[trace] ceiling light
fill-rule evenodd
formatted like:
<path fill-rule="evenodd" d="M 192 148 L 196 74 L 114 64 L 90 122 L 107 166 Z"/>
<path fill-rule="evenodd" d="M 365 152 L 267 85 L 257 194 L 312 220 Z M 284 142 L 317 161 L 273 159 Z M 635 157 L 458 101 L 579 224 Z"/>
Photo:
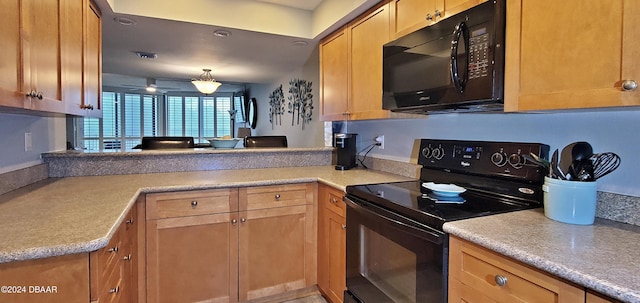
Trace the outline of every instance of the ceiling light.
<path fill-rule="evenodd" d="M 199 79 L 192 79 L 192 82 L 199 91 L 204 94 L 211 94 L 217 90 L 221 83 L 216 81 L 211 74 L 211 69 L 203 69 L 204 73 L 200 75 Z"/>
<path fill-rule="evenodd" d="M 212 34 L 217 37 L 227 37 L 231 35 L 232 34 L 228 31 L 224 30 L 217 30 Z"/>
<path fill-rule="evenodd" d="M 157 91 L 156 79 L 152 78 L 146 78 L 147 82 L 146 91 L 148 92 L 152 92 L 152 93 Z"/>
<path fill-rule="evenodd" d="M 155 59 L 157 58 L 157 54 L 156 53 L 148 52 L 138 51 L 133 52 L 139 57 L 145 59 Z"/>
<path fill-rule="evenodd" d="M 115 17 L 113 20 L 118 23 L 122 25 L 128 26 L 133 25 L 134 25 L 137 23 L 133 20 L 128 18 L 122 17 Z"/>
<path fill-rule="evenodd" d="M 308 44 L 308 42 L 300 40 L 296 41 L 293 41 L 292 44 L 294 46 L 298 46 L 300 47 L 309 45 Z"/>

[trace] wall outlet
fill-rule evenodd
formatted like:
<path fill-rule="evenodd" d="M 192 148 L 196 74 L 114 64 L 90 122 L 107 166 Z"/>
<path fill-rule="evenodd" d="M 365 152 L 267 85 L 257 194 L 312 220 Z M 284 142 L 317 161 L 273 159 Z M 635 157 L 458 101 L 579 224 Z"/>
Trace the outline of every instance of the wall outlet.
<path fill-rule="evenodd" d="M 384 135 L 379 135 L 374 138 L 375 143 L 376 142 L 379 143 L 378 148 L 380 149 L 384 149 Z"/>
<path fill-rule="evenodd" d="M 24 148 L 25 152 L 31 151 L 32 149 L 32 133 L 28 132 L 25 132 L 24 137 Z"/>

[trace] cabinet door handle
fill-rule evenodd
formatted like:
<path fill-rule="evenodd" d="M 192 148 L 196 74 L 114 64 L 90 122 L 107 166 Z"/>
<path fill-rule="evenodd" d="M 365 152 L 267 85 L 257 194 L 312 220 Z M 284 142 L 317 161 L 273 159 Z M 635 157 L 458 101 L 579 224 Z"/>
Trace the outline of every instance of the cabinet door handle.
<path fill-rule="evenodd" d="M 198 201 L 194 200 L 192 201 L 191 202 L 191 207 L 193 208 L 197 207 L 198 203 Z"/>
<path fill-rule="evenodd" d="M 337 199 L 334 197 L 333 196 L 330 200 L 331 203 L 336 204 L 338 203 Z"/>
<path fill-rule="evenodd" d="M 507 277 L 500 275 L 495 275 L 494 279 L 497 285 L 501 286 L 501 287 L 506 285 L 508 280 L 507 281 Z"/>
<path fill-rule="evenodd" d="M 129 254 L 123 257 L 124 262 L 125 261 L 131 261 L 132 257 L 131 254 Z"/>
<path fill-rule="evenodd" d="M 108 249 L 108 252 L 117 253 L 119 249 L 118 246 L 114 246 L 114 247 Z"/>
<path fill-rule="evenodd" d="M 426 16 L 426 20 L 431 21 L 433 20 L 433 17 L 429 12 Z"/>
<path fill-rule="evenodd" d="M 434 15 L 435 18 L 438 18 L 442 16 L 442 14 L 440 10 L 435 10 Z"/>
<path fill-rule="evenodd" d="M 35 96 L 34 97 L 38 98 L 36 99 L 42 100 L 43 98 L 43 93 L 41 92 L 37 92 Z"/>
<path fill-rule="evenodd" d="M 232 219 L 231 222 L 232 225 L 236 225 L 238 221 L 236 220 L 238 219 Z"/>
<path fill-rule="evenodd" d="M 241 218 L 240 221 L 241 223 L 245 223 L 246 222 L 246 218 Z"/>
<path fill-rule="evenodd" d="M 344 224 L 342 224 L 341 227 L 342 229 L 346 229 L 347 226 Z"/>
<path fill-rule="evenodd" d="M 109 293 L 114 294 L 120 293 L 119 292 L 119 286 L 114 287 L 116 288 L 109 289 Z"/>
<path fill-rule="evenodd" d="M 278 200 L 282 197 L 281 196 L 280 194 L 275 194 L 275 199 Z"/>
<path fill-rule="evenodd" d="M 134 223 L 134 219 L 132 217 L 130 220 L 129 218 L 126 222 L 126 224 L 133 224 Z"/>
<path fill-rule="evenodd" d="M 632 80 L 624 80 L 622 83 L 622 89 L 625 91 L 633 91 L 637 89 L 638 85 L 638 84 L 636 81 Z"/>

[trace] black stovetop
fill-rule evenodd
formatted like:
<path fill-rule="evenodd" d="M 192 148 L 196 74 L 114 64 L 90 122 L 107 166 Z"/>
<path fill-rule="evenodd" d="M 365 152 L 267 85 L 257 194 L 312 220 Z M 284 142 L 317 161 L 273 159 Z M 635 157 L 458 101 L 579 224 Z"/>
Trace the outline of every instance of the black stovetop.
<path fill-rule="evenodd" d="M 436 195 L 430 190 L 422 186 L 423 182 L 417 180 L 415 181 L 348 186 L 346 190 L 348 198 L 355 201 L 365 201 L 388 209 L 419 222 L 441 230 L 442 225 L 446 222 L 519 210 L 541 207 L 541 204 L 502 197 L 473 190 L 469 190 L 454 197 Z"/>

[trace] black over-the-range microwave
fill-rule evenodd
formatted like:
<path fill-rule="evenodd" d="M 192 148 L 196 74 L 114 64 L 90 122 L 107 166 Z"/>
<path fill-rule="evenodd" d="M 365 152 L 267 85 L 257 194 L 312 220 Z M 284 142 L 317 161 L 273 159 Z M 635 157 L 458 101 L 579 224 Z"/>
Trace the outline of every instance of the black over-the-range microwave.
<path fill-rule="evenodd" d="M 425 114 L 432 113 L 458 111 L 462 112 L 502 110 L 504 106 L 503 97 L 504 84 L 505 38 L 505 0 L 491 0 L 477 6 L 406 35 L 383 46 L 383 108 L 395 111 Z"/>

